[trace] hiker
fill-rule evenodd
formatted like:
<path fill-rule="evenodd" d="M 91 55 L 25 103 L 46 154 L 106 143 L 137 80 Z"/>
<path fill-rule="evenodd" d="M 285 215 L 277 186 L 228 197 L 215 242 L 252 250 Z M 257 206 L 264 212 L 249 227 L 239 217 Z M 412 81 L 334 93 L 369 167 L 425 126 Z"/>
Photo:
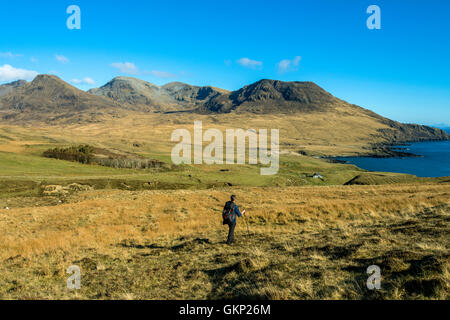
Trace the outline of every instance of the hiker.
<path fill-rule="evenodd" d="M 238 206 L 235 203 L 236 196 L 232 195 L 231 197 L 231 201 L 226 202 L 225 206 L 223 210 L 223 224 L 229 226 L 229 231 L 227 240 L 226 244 L 231 245 L 234 241 L 234 232 L 236 225 L 236 220 L 237 220 L 236 216 L 241 217 L 243 213 L 244 214 L 245 214 L 245 210 L 241 213 Z"/>

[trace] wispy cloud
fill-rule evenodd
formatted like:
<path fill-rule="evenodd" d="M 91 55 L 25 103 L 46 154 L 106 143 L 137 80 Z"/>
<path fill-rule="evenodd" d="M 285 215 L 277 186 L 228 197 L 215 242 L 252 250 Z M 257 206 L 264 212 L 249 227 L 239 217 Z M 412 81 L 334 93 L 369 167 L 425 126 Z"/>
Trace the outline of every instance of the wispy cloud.
<path fill-rule="evenodd" d="M 285 59 L 281 61 L 277 64 L 279 73 L 283 73 L 290 72 L 298 70 L 298 67 L 301 60 L 301 56 L 296 56 L 293 60 Z"/>
<path fill-rule="evenodd" d="M 30 60 L 30 62 L 34 63 L 38 62 L 38 59 L 34 57 L 31 57 Z"/>
<path fill-rule="evenodd" d="M 69 59 L 66 57 L 62 55 L 55 54 L 55 57 L 57 61 L 64 64 L 69 62 Z"/>
<path fill-rule="evenodd" d="M 113 63 L 109 66 L 111 66 L 115 68 L 120 72 L 126 74 L 135 75 L 139 74 L 139 70 L 135 65 L 134 63 L 126 62 L 125 63 L 119 62 L 115 62 L 117 63 Z"/>
<path fill-rule="evenodd" d="M 177 76 L 176 74 L 170 73 L 169 72 L 153 70 L 152 72 L 151 70 L 151 74 L 157 77 L 162 78 L 176 78 Z"/>
<path fill-rule="evenodd" d="M 95 83 L 95 81 L 91 78 L 87 77 L 83 79 L 84 83 L 91 85 L 94 85 Z"/>
<path fill-rule="evenodd" d="M 95 81 L 93 79 L 89 77 L 86 77 L 80 80 L 81 79 L 73 79 L 72 78 L 71 83 L 76 84 L 81 84 L 94 85 L 95 83 Z"/>
<path fill-rule="evenodd" d="M 10 81 L 21 80 L 31 80 L 38 75 L 38 72 L 32 70 L 28 70 L 17 68 L 12 67 L 11 65 L 6 64 L 2 66 L 0 66 L 0 82 Z"/>
<path fill-rule="evenodd" d="M 262 67 L 263 63 L 262 61 L 253 60 L 245 57 L 238 60 L 237 63 L 244 67 L 250 68 L 254 69 Z"/>
<path fill-rule="evenodd" d="M 134 63 L 128 62 L 116 62 L 109 65 L 112 67 L 116 69 L 120 72 L 124 74 L 133 75 L 152 75 L 159 78 L 176 78 L 177 76 L 176 74 L 164 71 L 158 70 L 147 71 L 145 70 L 141 71 Z"/>
<path fill-rule="evenodd" d="M 11 52 L 0 52 L 0 57 L 3 58 L 12 58 L 21 57 L 24 55 L 20 54 L 16 54 Z"/>
<path fill-rule="evenodd" d="M 10 58 L 10 59 L 18 57 L 22 57 L 24 55 L 20 54 L 15 54 L 11 52 L 0 52 L 0 58 Z"/>

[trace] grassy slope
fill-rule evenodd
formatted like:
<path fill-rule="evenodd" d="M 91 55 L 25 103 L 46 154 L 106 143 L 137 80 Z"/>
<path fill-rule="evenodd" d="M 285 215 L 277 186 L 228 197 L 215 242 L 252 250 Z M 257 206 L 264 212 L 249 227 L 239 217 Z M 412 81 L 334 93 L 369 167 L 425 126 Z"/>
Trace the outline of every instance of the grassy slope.
<path fill-rule="evenodd" d="M 94 124 L 53 127 L 42 126 L 36 127 L 0 126 L 0 161 L 5 167 L 0 166 L 0 176 L 17 178 L 22 177 L 49 178 L 53 180 L 57 178 L 77 177 L 81 179 L 109 176 L 113 178 L 125 177 L 141 180 L 154 179 L 165 183 L 178 182 L 172 178 L 178 176 L 183 184 L 207 186 L 216 183 L 230 183 L 234 185 L 260 186 L 265 185 L 342 184 L 359 174 L 358 168 L 327 163 L 313 158 L 282 155 L 281 174 L 274 178 L 262 177 L 257 172 L 258 168 L 247 166 L 232 166 L 230 172 L 220 174 L 220 168 L 226 167 L 209 166 L 191 167 L 175 174 L 165 173 L 156 175 L 128 170 L 114 170 L 97 167 L 89 167 L 43 159 L 39 158 L 43 151 L 51 147 L 86 143 L 110 150 L 118 150 L 170 162 L 170 152 L 174 144 L 169 140 L 174 129 L 185 128 L 191 131 L 195 120 L 203 120 L 204 130 L 214 127 L 224 132 L 227 128 L 239 127 L 244 128 L 267 128 L 269 123 L 271 128 L 280 128 L 280 148 L 282 152 L 306 151 L 311 154 L 326 155 L 347 155 L 364 153 L 369 143 L 381 141 L 374 134 L 381 126 L 368 117 L 357 117 L 337 110 L 335 114 L 308 114 L 288 117 L 275 115 L 255 116 L 227 114 L 214 117 L 188 114 L 152 115 Z M 325 183 L 305 178 L 304 174 L 309 174 L 319 172 L 326 176 Z M 1 151 L 15 153 L 16 156 L 9 155 Z M 139 143 L 141 147 L 134 147 L 133 143 Z M 20 156 L 35 156 L 27 158 Z"/>
<path fill-rule="evenodd" d="M 197 166 L 181 166 L 169 171 L 163 171 L 116 169 L 92 165 L 83 165 L 71 162 L 44 158 L 30 154 L 19 154 L 0 152 L 0 174 L 2 178 L 0 182 L 0 206 L 7 206 L 12 207 L 28 205 L 35 198 L 40 198 L 41 185 L 67 185 L 74 182 L 89 185 L 96 189 L 148 190 L 159 189 L 195 189 L 218 188 L 226 186 L 293 186 L 342 184 L 363 172 L 353 166 L 328 163 L 321 160 L 307 157 L 291 156 L 282 156 L 279 174 L 275 176 L 263 176 L 259 174 L 260 167 L 247 165 L 238 166 L 232 165 L 216 166 L 203 165 Z M 320 172 L 325 176 L 325 180 L 314 179 L 310 176 L 315 172 Z M 31 197 L 27 202 L 23 202 L 22 196 Z"/>
<path fill-rule="evenodd" d="M 224 244 L 226 230 L 220 223 L 221 208 L 231 189 L 212 190 L 144 191 L 96 191 L 72 195 L 65 204 L 49 207 L 0 210 L 0 229 L 5 231 L 0 235 L 0 298 L 113 299 L 209 299 L 232 298 L 307 299 L 386 299 L 449 299 L 449 214 L 450 196 L 447 185 L 350 186 L 269 188 L 240 188 L 232 190 L 239 195 L 239 204 L 249 212 L 247 220 L 240 220 L 237 229 L 237 243 L 230 248 Z M 382 290 L 373 292 L 366 289 L 367 267 L 374 264 L 379 265 L 382 271 Z M 74 264 L 82 267 L 82 289 L 74 292 L 66 289 L 67 267 Z"/>
<path fill-rule="evenodd" d="M 0 126 L 0 145 L 3 137 L 22 141 L 39 141 L 43 144 L 61 143 L 65 144 L 78 141 L 94 144 L 100 147 L 113 148 L 145 154 L 159 155 L 167 157 L 173 144 L 170 140 L 173 130 L 182 128 L 186 128 L 192 132 L 194 121 L 202 121 L 204 129 L 216 128 L 224 132 L 227 128 L 260 129 L 280 129 L 280 148 L 284 150 L 297 151 L 302 150 L 314 155 L 357 155 L 369 151 L 365 148 L 371 143 L 383 141 L 377 133 L 378 129 L 388 128 L 368 116 L 350 114 L 344 110 L 337 109 L 334 113 L 290 115 L 291 116 L 275 115 L 227 114 L 213 116 L 192 114 L 151 114 L 120 119 L 101 123 L 60 127 L 56 126 L 51 127 L 40 124 L 35 127 L 24 128 L 17 126 Z M 142 148 L 133 148 L 134 141 L 141 144 Z"/>
<path fill-rule="evenodd" d="M 261 298 L 287 299 L 448 298 L 449 185 L 445 179 L 418 179 L 408 175 L 367 173 L 353 166 L 329 163 L 316 158 L 284 154 L 281 159 L 279 176 L 260 176 L 257 166 L 184 166 L 168 172 L 137 171 L 90 166 L 43 158 L 39 156 L 46 148 L 82 143 L 139 154 L 169 162 L 170 136 L 173 129 L 182 126 L 192 130 L 193 118 L 175 115 L 82 126 L 27 128 L 7 126 L 0 127 L 0 208 L 7 206 L 11 209 L 0 211 L 0 275 L 0 298 L 148 298 L 152 299 Z M 313 154 L 354 154 L 363 151 L 368 142 L 364 128 L 375 124 L 362 121 L 353 128 L 349 122 L 335 132 L 322 132 L 319 127 L 333 123 L 329 118 L 311 120 L 306 118 L 286 121 L 273 116 L 272 124 L 282 127 L 281 148 L 286 151 L 306 150 Z M 248 221 L 251 233 L 247 236 L 244 221 L 237 228 L 239 244 L 230 248 L 223 245 L 225 230 L 220 224 L 220 208 L 230 193 L 238 193 L 240 201 L 251 214 Z M 65 197 L 41 197 L 40 184 L 68 184 L 72 182 L 86 183 L 103 190 L 72 194 Z M 232 126 L 266 128 L 267 120 L 256 117 L 246 122 L 234 115 L 224 115 L 220 124 L 205 116 L 203 125 L 223 129 Z M 71 293 L 65 289 L 66 267 L 76 263 L 84 269 L 82 291 Z M 383 290 L 374 293 L 365 289 L 366 267 L 375 263 L 382 267 Z M 355 177 L 355 184 L 395 184 L 379 186 L 339 186 Z M 307 177 L 314 172 L 323 173 L 325 181 Z M 139 148 L 133 147 L 134 141 L 143 145 Z"/>
<path fill-rule="evenodd" d="M 72 182 L 87 183 L 98 189 L 107 188 L 134 189 L 201 188 L 221 187 L 225 185 L 242 186 L 271 186 L 343 184 L 361 172 L 357 167 L 330 163 L 315 158 L 282 154 L 279 174 L 275 176 L 260 176 L 260 167 L 247 165 L 239 166 L 234 165 L 212 166 L 205 165 L 197 166 L 183 166 L 167 172 L 117 169 L 83 165 L 69 162 L 42 158 L 41 153 L 50 147 L 87 143 L 103 148 L 138 154 L 170 163 L 170 149 L 175 144 L 170 142 L 171 131 L 178 126 L 173 122 L 182 121 L 175 115 L 158 124 L 155 118 L 149 117 L 150 123 L 130 118 L 128 122 L 89 125 L 85 126 L 26 128 L 11 126 L 0 127 L 0 168 L 2 199 L 14 195 L 26 195 L 26 188 L 23 184 L 27 182 L 31 185 L 30 196 L 37 196 L 39 192 L 38 184 L 67 184 Z M 321 172 L 325 177 L 325 181 L 309 178 L 315 172 Z M 184 122 L 182 126 L 191 129 L 194 118 Z M 132 145 L 137 141 L 142 146 L 138 149 Z M 149 142 L 141 137 L 153 137 Z M 225 130 L 226 124 L 219 127 Z M 233 117 L 228 121 L 235 121 Z M 259 126 L 263 124 L 255 122 Z"/>

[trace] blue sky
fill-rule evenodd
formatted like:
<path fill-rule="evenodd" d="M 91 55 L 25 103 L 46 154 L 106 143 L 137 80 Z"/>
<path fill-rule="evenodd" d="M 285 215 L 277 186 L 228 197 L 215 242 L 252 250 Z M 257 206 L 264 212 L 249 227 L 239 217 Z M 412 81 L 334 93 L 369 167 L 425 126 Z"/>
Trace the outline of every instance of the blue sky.
<path fill-rule="evenodd" d="M 175 80 L 197 85 L 209 85 L 234 90 L 263 78 L 291 81 L 313 81 L 341 99 L 370 109 L 395 120 L 427 124 L 450 124 L 450 14 L 450 0 L 415 1 L 411 0 L 370 1 L 360 0 L 273 1 L 255 0 L 175 1 L 53 0 L 29 1 L 2 1 L 0 8 L 0 84 L 21 76 L 31 79 L 37 73 L 52 73 L 84 90 L 102 85 L 114 77 L 121 75 L 134 76 L 159 85 Z M 381 30 L 370 30 L 366 27 L 367 7 L 374 4 L 381 8 Z M 81 8 L 81 30 L 68 30 L 66 7 L 75 4 Z"/>

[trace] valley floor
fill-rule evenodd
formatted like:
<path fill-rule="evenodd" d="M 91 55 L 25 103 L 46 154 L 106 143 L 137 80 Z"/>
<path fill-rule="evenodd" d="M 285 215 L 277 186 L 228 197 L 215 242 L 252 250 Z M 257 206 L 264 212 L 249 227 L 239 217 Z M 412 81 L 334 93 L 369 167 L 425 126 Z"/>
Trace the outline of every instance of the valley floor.
<path fill-rule="evenodd" d="M 204 190 L 152 190 L 146 191 L 94 190 L 74 193 L 67 197 L 64 202 L 0 210 L 0 298 L 7 299 L 315 299 L 450 299 L 450 249 L 450 183 L 424 183 L 362 186 L 278 187 L 239 187 Z M 224 244 L 227 229 L 221 225 L 221 207 L 231 193 L 237 194 L 239 206 L 248 210 L 248 216 L 239 220 L 236 233 L 237 243 L 230 247 Z M 371 264 L 381 267 L 381 289 L 373 291 L 366 289 L 367 269 Z M 67 268 L 72 265 L 81 267 L 81 290 L 69 291 L 66 286 Z"/>

